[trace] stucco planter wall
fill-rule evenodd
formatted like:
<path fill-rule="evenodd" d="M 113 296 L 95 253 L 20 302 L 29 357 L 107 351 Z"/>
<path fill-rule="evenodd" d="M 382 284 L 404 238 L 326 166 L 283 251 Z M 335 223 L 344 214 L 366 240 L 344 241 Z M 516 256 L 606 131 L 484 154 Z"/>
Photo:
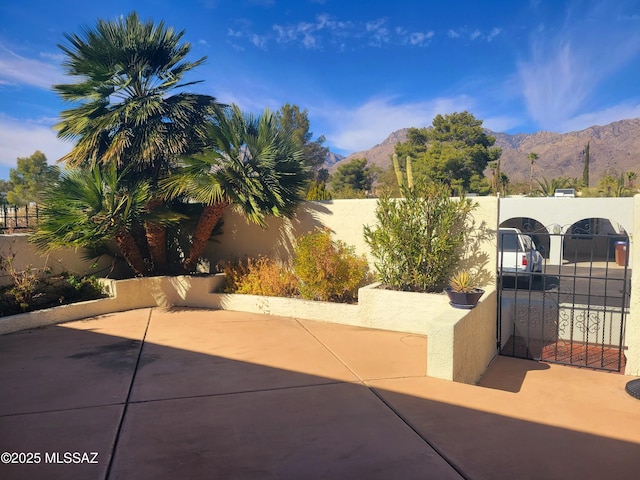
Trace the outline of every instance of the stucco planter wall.
<path fill-rule="evenodd" d="M 135 278 L 124 280 L 103 280 L 111 297 L 22 314 L 0 319 L 0 334 L 95 316 L 113 312 L 152 307 L 190 307 L 222 309 L 311 320 L 427 335 L 427 375 L 467 383 L 476 383 L 495 354 L 495 333 L 496 298 L 494 289 L 489 291 L 474 310 L 462 310 L 450 307 L 446 295 L 391 291 L 379 288 L 374 284 L 360 289 L 358 305 L 314 301 L 292 298 L 216 293 L 224 284 L 224 276 L 186 276 Z"/>
<path fill-rule="evenodd" d="M 456 309 L 451 306 L 445 294 L 431 294 L 393 291 L 378 288 L 377 283 L 359 290 L 360 321 L 362 326 L 422 334 L 427 335 L 427 375 L 435 377 L 467 383 L 475 383 L 483 373 L 497 352 L 496 343 L 496 290 L 492 287 L 487 287 L 485 295 L 475 308 L 471 310 Z"/>
<path fill-rule="evenodd" d="M 440 378 L 474 384 L 482 374 L 495 354 L 495 333 L 496 292 L 490 289 L 477 307 L 471 311 L 452 308 L 445 294 L 426 294 L 385 290 L 373 284 L 359 290 L 359 303 L 354 305 L 265 296 L 216 293 L 225 284 L 223 275 L 136 278 L 124 280 L 103 280 L 112 297 L 8 317 L 0 320 L 0 334 L 120 311 L 152 307 L 170 307 L 174 306 L 225 309 L 327 322 L 427 335 L 427 375 Z"/>

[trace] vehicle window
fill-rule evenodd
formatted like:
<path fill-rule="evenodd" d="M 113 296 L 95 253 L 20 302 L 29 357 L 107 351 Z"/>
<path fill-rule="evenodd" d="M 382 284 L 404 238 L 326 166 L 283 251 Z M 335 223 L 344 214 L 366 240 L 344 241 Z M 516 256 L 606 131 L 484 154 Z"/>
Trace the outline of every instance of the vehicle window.
<path fill-rule="evenodd" d="M 499 232 L 498 241 L 498 247 L 500 251 L 521 251 L 522 249 L 519 240 L 519 235 L 515 232 Z"/>

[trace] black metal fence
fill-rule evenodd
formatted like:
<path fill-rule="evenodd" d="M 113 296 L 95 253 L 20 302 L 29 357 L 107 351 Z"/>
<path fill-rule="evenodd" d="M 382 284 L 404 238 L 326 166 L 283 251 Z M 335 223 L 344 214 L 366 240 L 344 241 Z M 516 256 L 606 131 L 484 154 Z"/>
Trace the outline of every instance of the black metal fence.
<path fill-rule="evenodd" d="M 498 295 L 498 347 L 502 355 L 618 372 L 623 370 L 625 365 L 624 348 L 625 321 L 629 306 L 630 282 L 627 254 L 628 244 L 612 258 L 608 255 L 607 247 L 610 238 L 606 236 L 591 235 L 589 239 L 583 239 L 584 245 L 580 250 L 564 256 L 561 262 L 550 263 L 547 259 L 540 273 L 499 273 Z M 570 246 L 576 235 L 559 235 L 565 246 Z M 596 248 L 590 249 L 587 242 Z"/>
<path fill-rule="evenodd" d="M 9 205 L 5 204 L 0 206 L 0 230 L 2 234 L 11 233 L 15 231 L 27 231 L 35 229 L 37 226 L 39 218 L 39 209 L 37 203 L 31 203 L 24 206 Z"/>

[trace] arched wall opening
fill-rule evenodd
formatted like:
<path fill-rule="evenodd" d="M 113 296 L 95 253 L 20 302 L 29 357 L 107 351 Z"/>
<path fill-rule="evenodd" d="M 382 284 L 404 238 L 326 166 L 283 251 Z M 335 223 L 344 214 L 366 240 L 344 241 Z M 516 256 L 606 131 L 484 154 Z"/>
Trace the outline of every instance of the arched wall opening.
<path fill-rule="evenodd" d="M 629 242 L 629 237 L 627 233 L 623 231 L 619 231 L 610 219 L 593 217 L 581 219 L 567 227 L 563 242 L 563 260 L 569 263 L 573 263 L 595 261 L 606 262 L 615 260 L 616 242 Z"/>
<path fill-rule="evenodd" d="M 500 228 L 517 228 L 523 233 L 530 236 L 538 249 L 544 258 L 549 258 L 550 246 L 550 237 L 549 232 L 545 226 L 536 219 L 524 217 L 517 217 L 513 218 L 510 218 L 500 223 Z"/>

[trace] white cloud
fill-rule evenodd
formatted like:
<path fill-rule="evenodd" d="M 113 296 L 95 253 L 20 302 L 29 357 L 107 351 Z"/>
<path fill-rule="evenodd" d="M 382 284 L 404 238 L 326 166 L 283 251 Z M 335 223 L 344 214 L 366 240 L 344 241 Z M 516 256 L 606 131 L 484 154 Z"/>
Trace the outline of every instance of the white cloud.
<path fill-rule="evenodd" d="M 274 42 L 284 45 L 296 44 L 306 49 L 323 49 L 331 46 L 340 50 L 345 50 L 348 46 L 347 41 L 352 41 L 352 47 L 380 47 L 384 45 L 407 45 L 422 46 L 427 45 L 435 35 L 435 31 L 411 32 L 401 25 L 390 26 L 387 18 L 381 18 L 364 21 L 350 21 L 340 20 L 328 14 L 320 14 L 312 21 L 301 21 L 297 23 L 272 25 L 270 31 L 265 34 L 252 34 L 249 25 L 244 25 L 238 30 L 227 29 L 227 36 L 246 40 L 259 48 L 266 49 L 269 43 Z M 473 39 L 480 38 L 490 41 L 503 31 L 496 27 L 487 34 L 477 29 L 470 34 L 466 27 L 456 30 L 451 29 L 447 33 L 448 38 L 458 38 L 462 35 Z"/>
<path fill-rule="evenodd" d="M 411 127 L 422 127 L 430 125 L 436 115 L 468 110 L 472 107 L 474 102 L 469 97 L 460 96 L 452 98 L 440 98 L 424 102 L 410 103 L 396 103 L 393 98 L 374 98 L 354 109 L 344 107 L 328 108 L 323 113 L 314 109 L 313 113 L 323 116 L 330 128 L 326 135 L 328 144 L 335 148 L 349 153 L 370 148 L 384 140 L 392 132 L 402 128 Z"/>
<path fill-rule="evenodd" d="M 636 118 L 640 117 L 640 103 L 623 103 L 599 111 L 595 111 L 581 114 L 567 120 L 559 125 L 558 132 L 563 133 L 574 131 L 579 131 L 592 126 L 597 125 L 603 126 L 620 120 Z"/>
<path fill-rule="evenodd" d="M 255 34 L 251 36 L 251 43 L 257 47 L 263 50 L 266 50 L 267 40 L 267 38 Z"/>
<path fill-rule="evenodd" d="M 21 120 L 6 116 L 0 116 L 0 165 L 12 168 L 16 166 L 16 158 L 21 157 L 28 157 L 38 150 L 44 153 L 48 160 L 49 164 L 53 164 L 71 150 L 71 144 L 58 139 L 50 123 L 50 119 L 28 120 Z"/>
<path fill-rule="evenodd" d="M 503 29 L 495 27 L 497 28 L 493 28 L 489 34 L 487 36 L 487 41 L 491 42 L 493 39 L 502 33 L 502 30 Z"/>
<path fill-rule="evenodd" d="M 503 116 L 498 116 L 488 117 L 483 119 L 483 127 L 491 130 L 495 132 L 505 132 L 510 130 L 518 126 L 522 123 L 520 119 L 512 116 L 505 115 Z"/>
<path fill-rule="evenodd" d="M 0 44 L 0 82 L 4 84 L 21 85 L 26 85 L 44 89 L 50 89 L 53 84 L 64 83 L 67 81 L 60 67 L 40 60 L 25 58 L 18 55 L 4 46 Z"/>
<path fill-rule="evenodd" d="M 572 46 L 568 44 L 556 46 L 549 56 L 547 49 L 540 47 L 535 48 L 532 59 L 528 62 L 521 63 L 518 67 L 523 86 L 523 93 L 528 112 L 537 123 L 545 129 L 556 130 L 560 124 L 575 114 L 595 86 L 597 73 L 591 74 L 590 70 L 578 56 Z"/>
<path fill-rule="evenodd" d="M 408 43 L 415 46 L 423 46 L 427 44 L 433 38 L 435 34 L 432 30 L 428 32 L 414 32 L 408 35 Z"/>
<path fill-rule="evenodd" d="M 522 92 L 529 116 L 543 129 L 555 131 L 566 130 L 566 126 L 585 115 L 585 110 L 593 110 L 593 106 L 598 104 L 598 89 L 604 81 L 612 79 L 628 64 L 640 56 L 640 36 L 632 24 L 610 21 L 616 14 L 610 11 L 610 4 L 604 2 L 595 5 L 592 10 L 584 12 L 580 9 L 581 17 L 567 16 L 566 22 L 557 35 L 552 36 L 547 28 L 539 29 L 533 34 L 529 58 L 518 63 L 517 69 L 521 84 Z M 615 111 L 617 107 L 603 106 L 597 110 Z"/>

